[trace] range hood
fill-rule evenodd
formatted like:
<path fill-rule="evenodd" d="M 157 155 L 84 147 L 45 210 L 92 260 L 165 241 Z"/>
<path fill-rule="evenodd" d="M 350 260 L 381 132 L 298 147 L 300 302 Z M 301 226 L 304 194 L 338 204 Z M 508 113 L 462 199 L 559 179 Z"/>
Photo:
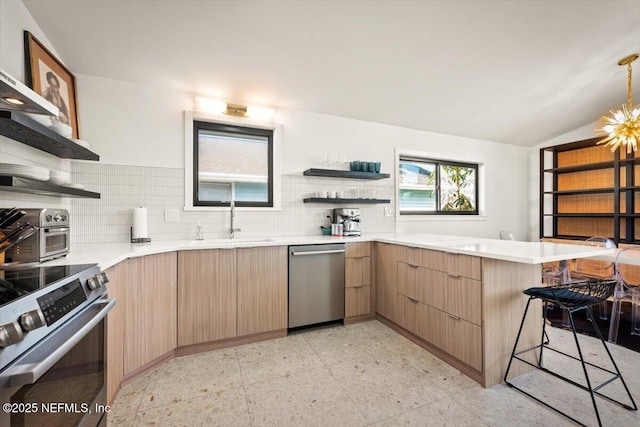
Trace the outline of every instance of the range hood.
<path fill-rule="evenodd" d="M 47 100 L 19 81 L 0 69 L 0 110 L 6 110 L 49 115 L 58 117 L 59 109 Z"/>

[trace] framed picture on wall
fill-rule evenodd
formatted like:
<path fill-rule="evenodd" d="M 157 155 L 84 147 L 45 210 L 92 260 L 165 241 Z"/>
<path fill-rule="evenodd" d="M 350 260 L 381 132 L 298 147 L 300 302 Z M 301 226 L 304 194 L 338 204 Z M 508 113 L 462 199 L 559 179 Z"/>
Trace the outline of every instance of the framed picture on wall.
<path fill-rule="evenodd" d="M 59 108 L 59 116 L 53 119 L 72 127 L 72 137 L 78 139 L 79 133 L 75 77 L 65 66 L 28 31 L 24 31 L 25 55 L 26 84 L 37 93 Z"/>

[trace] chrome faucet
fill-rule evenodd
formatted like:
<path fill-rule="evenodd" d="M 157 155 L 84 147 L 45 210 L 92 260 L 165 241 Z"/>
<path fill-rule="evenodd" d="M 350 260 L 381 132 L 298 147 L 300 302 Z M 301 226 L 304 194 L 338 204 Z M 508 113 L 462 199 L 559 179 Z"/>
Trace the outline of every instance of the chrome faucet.
<path fill-rule="evenodd" d="M 234 228 L 235 207 L 235 202 L 231 199 L 230 206 L 230 221 L 229 238 L 233 240 L 235 236 L 235 232 L 238 232 L 242 230 L 238 228 Z"/>

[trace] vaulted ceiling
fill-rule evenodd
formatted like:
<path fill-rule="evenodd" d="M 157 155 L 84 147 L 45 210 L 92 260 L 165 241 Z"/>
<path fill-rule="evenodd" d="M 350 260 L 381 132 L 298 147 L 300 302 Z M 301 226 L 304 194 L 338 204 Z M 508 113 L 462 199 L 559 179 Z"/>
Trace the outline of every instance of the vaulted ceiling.
<path fill-rule="evenodd" d="M 624 102 L 626 94 L 626 70 L 616 64 L 621 57 L 640 50 L 640 0 L 563 1 L 495 1 L 473 0 L 443 1 L 322 1 L 90 0 L 22 0 L 67 66 L 72 72 L 171 87 L 225 99 L 297 109 L 524 146 L 531 146 L 590 123 Z M 640 88 L 640 60 L 636 66 L 635 86 Z"/>

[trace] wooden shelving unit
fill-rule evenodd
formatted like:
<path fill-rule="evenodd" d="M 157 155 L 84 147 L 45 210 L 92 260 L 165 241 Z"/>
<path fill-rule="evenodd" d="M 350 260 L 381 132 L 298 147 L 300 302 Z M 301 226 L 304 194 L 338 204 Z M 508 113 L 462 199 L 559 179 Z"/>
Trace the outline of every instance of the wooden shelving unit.
<path fill-rule="evenodd" d="M 595 236 L 610 237 L 616 244 L 623 243 L 640 244 L 640 153 L 628 153 L 618 150 L 613 153 L 606 147 L 595 145 L 600 138 L 586 140 L 552 147 L 541 148 L 540 156 L 540 237 L 582 239 Z"/>

